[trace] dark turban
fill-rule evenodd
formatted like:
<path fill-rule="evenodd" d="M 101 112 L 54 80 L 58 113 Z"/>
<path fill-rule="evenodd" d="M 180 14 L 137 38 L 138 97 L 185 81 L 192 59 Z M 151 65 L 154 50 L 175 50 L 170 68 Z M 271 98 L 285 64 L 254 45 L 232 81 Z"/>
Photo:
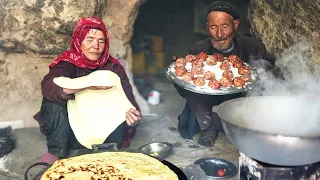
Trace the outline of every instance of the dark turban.
<path fill-rule="evenodd" d="M 215 11 L 219 11 L 224 12 L 229 14 L 235 19 L 239 19 L 239 15 L 234 5 L 227 1 L 219 0 L 214 2 L 210 5 L 210 7 L 207 12 L 207 16 L 210 12 Z"/>

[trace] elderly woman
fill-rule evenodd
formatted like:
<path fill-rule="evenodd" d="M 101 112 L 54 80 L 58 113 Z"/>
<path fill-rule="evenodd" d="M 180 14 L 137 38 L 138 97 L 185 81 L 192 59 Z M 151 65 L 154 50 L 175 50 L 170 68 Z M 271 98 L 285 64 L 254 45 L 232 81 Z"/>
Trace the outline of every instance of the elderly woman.
<path fill-rule="evenodd" d="M 104 23 L 99 19 L 95 17 L 81 19 L 77 24 L 74 30 L 70 44 L 69 50 L 64 52 L 53 62 L 49 66 L 49 73 L 43 79 L 41 83 L 42 93 L 44 97 L 41 106 L 41 110 L 34 117 L 39 123 L 41 132 L 46 136 L 48 151 L 40 160 L 42 162 L 52 163 L 58 159 L 67 156 L 71 148 L 77 148 L 82 147 L 77 141 L 69 123 L 67 108 L 67 101 L 75 99 L 75 93 L 82 91 L 87 88 L 81 89 L 68 89 L 57 86 L 52 80 L 57 77 L 66 77 L 75 78 L 85 76 L 96 70 L 109 70 L 117 74 L 120 78 L 123 90 L 129 100 L 136 109 L 130 109 L 124 116 L 126 121 L 116 128 L 108 137 L 105 142 L 117 143 L 119 147 L 121 146 L 125 148 L 130 145 L 130 141 L 135 133 L 135 126 L 141 119 L 141 114 L 138 106 L 135 100 L 129 80 L 124 69 L 116 59 L 110 56 L 109 51 L 109 37 Z M 92 90 L 108 90 L 110 87 L 97 86 L 99 87 L 87 87 Z"/>

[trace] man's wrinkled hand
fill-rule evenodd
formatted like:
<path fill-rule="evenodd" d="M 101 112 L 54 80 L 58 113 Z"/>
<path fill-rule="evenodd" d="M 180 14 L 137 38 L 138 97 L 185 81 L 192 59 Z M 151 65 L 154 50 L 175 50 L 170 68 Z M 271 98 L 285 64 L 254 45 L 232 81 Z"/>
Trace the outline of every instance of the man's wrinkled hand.
<path fill-rule="evenodd" d="M 131 108 L 127 113 L 126 111 L 126 121 L 129 126 L 134 126 L 136 125 L 141 121 L 142 117 L 141 113 L 137 110 Z"/>

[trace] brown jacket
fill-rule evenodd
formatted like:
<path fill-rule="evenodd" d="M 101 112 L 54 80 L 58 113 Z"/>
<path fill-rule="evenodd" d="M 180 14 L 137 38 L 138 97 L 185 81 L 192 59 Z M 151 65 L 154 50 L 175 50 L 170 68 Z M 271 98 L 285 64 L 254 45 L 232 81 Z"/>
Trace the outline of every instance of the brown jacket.
<path fill-rule="evenodd" d="M 68 94 L 64 93 L 62 88 L 56 85 L 53 81 L 54 78 L 62 76 L 67 77 L 73 78 L 85 76 L 96 70 L 110 70 L 116 73 L 120 77 L 123 89 L 130 102 L 139 110 L 140 109 L 134 97 L 131 84 L 130 83 L 125 71 L 123 67 L 117 64 L 113 63 L 109 61 L 102 67 L 98 69 L 92 70 L 80 68 L 66 61 L 62 61 L 51 69 L 47 75 L 45 75 L 41 83 L 42 95 L 47 99 L 51 101 L 62 105 L 66 104 L 68 100 L 75 99 L 74 94 Z M 34 117 L 38 122 L 41 120 L 38 112 Z"/>

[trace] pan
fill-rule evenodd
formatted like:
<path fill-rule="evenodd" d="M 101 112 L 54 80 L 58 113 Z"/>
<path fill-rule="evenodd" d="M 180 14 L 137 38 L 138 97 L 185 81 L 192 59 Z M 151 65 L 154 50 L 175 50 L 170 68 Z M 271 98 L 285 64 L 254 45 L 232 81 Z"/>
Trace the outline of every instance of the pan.
<path fill-rule="evenodd" d="M 133 149 L 118 149 L 117 144 L 115 143 L 104 143 L 106 144 L 96 145 L 92 145 L 93 149 L 92 150 L 88 149 L 83 149 L 71 151 L 70 155 L 67 158 L 88 154 L 106 152 L 116 152 L 114 151 L 121 152 L 133 152 L 137 153 L 141 151 Z M 42 175 L 46 172 L 46 170 L 50 168 L 51 165 L 47 163 L 42 162 L 38 162 L 31 165 L 27 168 L 25 172 L 24 177 L 25 180 L 29 180 L 29 174 L 30 170 L 37 166 L 45 166 L 46 168 L 44 169 L 32 178 L 32 180 L 40 180 Z M 165 160 L 161 160 L 162 163 L 168 167 L 174 172 L 176 173 L 179 179 L 180 180 L 187 180 L 186 176 L 181 169 L 169 162 Z M 149 155 L 149 156 L 154 158 L 153 156 Z"/>
<path fill-rule="evenodd" d="M 317 108 L 311 98 L 301 98 L 285 96 L 258 96 L 254 97 L 247 97 L 230 100 L 213 107 L 213 111 L 217 113 L 220 118 L 225 133 L 227 137 L 237 148 L 241 152 L 252 158 L 269 164 L 285 166 L 297 166 L 311 164 L 320 161 L 320 132 L 319 128 L 320 120 Z"/>

